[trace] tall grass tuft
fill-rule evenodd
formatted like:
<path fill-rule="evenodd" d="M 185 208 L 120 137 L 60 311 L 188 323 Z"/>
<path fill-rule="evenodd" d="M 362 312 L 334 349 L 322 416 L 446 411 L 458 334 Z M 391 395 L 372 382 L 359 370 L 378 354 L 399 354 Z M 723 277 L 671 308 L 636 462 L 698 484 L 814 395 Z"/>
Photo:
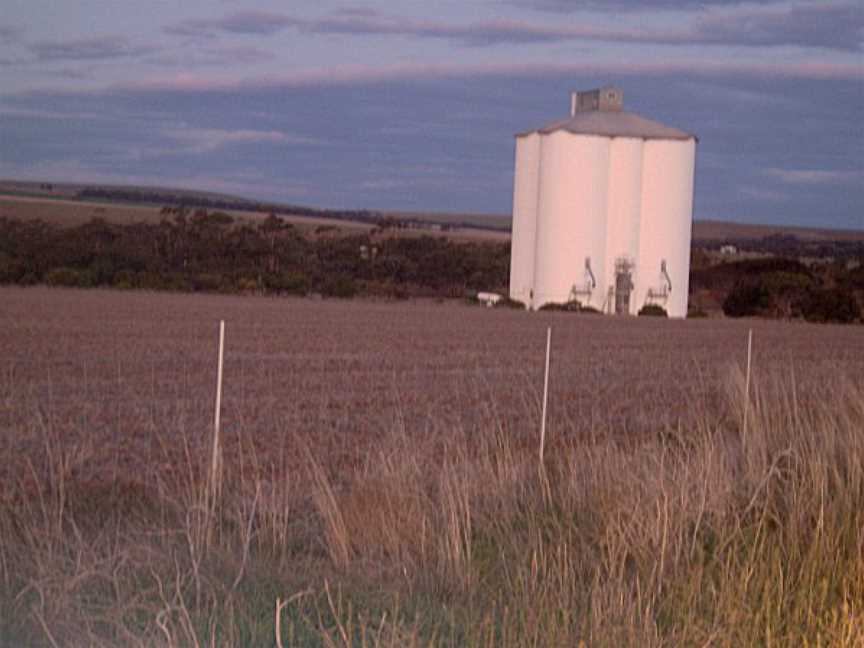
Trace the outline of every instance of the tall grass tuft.
<path fill-rule="evenodd" d="M 185 450 L 154 467 L 144 486 L 125 475 L 100 484 L 80 480 L 77 469 L 95 450 L 85 442 L 63 439 L 46 417 L 32 419 L 44 444 L 25 463 L 20 479 L 8 485 L 0 509 L 0 636 L 7 645 L 62 646 L 503 646 L 861 646 L 864 640 L 864 387 L 857 376 L 802 388 L 792 377 L 754 370 L 748 395 L 742 370 L 734 367 L 724 384 L 720 410 L 687 402 L 701 413 L 692 425 L 659 425 L 655 433 L 631 438 L 621 434 L 571 435 L 559 427 L 547 443 L 544 471 L 538 473 L 536 444 L 492 415 L 481 426 L 450 429 L 444 441 L 423 440 L 406 425 L 396 425 L 359 457 L 332 464 L 307 448 L 300 471 L 241 436 L 227 457 L 217 521 L 210 523 L 207 505 L 208 448 L 177 431 Z"/>

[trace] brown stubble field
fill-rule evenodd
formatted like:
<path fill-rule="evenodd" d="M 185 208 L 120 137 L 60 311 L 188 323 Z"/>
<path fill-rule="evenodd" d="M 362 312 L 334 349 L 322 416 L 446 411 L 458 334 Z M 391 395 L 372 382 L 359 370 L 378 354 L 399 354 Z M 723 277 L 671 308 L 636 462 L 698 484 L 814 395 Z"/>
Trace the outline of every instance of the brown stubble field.
<path fill-rule="evenodd" d="M 0 457 L 0 638 L 39 645 L 372 645 L 740 645 L 816 641 L 852 646 L 864 637 L 864 541 L 860 536 L 864 490 L 864 328 L 755 321 L 626 319 L 489 309 L 455 303 L 400 303 L 4 288 L 0 290 Z M 219 501 L 208 496 L 219 319 L 227 322 Z M 546 463 L 536 461 L 546 326 L 553 328 Z M 754 331 L 753 390 L 747 429 L 742 426 L 747 331 Z"/>
<path fill-rule="evenodd" d="M 705 408 L 719 412 L 720 385 L 732 366 L 745 361 L 747 328 L 755 328 L 757 372 L 795 372 L 802 394 L 840 372 L 849 376 L 864 375 L 864 337 L 860 328 L 714 320 L 672 321 L 575 317 L 564 314 L 533 314 L 434 302 L 402 304 L 327 300 L 249 298 L 12 288 L 3 290 L 2 337 L 3 425 L 16 430 L 35 411 L 61 429 L 64 437 L 79 436 L 95 446 L 89 467 L 141 461 L 136 470 L 149 466 L 167 449 L 157 444 L 157 435 L 170 440 L 179 427 L 195 444 L 209 443 L 215 393 L 218 320 L 225 319 L 227 335 L 222 419 L 227 440 L 237 435 L 269 452 L 298 438 L 322 451 L 326 464 L 358 457 L 397 424 L 434 443 L 442 443 L 452 428 L 470 432 L 487 424 L 491 413 L 514 438 L 529 445 L 536 440 L 547 324 L 553 328 L 549 437 L 623 436 L 637 438 L 679 423 L 686 425 Z M 27 434 L 1 439 L 11 453 L 27 451 Z"/>

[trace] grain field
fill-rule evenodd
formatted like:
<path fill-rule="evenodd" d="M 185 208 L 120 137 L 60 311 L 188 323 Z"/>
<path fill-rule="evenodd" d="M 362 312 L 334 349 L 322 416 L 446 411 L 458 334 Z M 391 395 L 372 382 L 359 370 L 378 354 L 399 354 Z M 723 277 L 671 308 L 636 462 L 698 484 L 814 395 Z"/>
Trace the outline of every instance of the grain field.
<path fill-rule="evenodd" d="M 862 645 L 864 629 L 864 328 L 753 321 L 705 320 L 678 321 L 516 311 L 436 302 L 403 303 L 1 288 L 0 293 L 0 592 L 0 644 L 47 646 L 475 646 Z M 218 485 L 213 483 L 213 418 L 218 320 L 227 322 Z M 546 327 L 553 327 L 546 461 L 537 457 Z M 745 395 L 746 340 L 752 327 L 754 346 L 751 394 Z"/>

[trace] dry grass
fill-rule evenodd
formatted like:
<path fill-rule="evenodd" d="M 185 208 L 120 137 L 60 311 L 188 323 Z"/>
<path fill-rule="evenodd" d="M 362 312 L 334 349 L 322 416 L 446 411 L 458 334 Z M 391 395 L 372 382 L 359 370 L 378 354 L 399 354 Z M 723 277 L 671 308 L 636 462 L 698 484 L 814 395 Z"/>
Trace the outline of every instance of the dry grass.
<path fill-rule="evenodd" d="M 864 341 L 860 328 L 717 321 L 666 322 L 491 311 L 454 305 L 349 303 L 3 288 L 0 332 L 0 452 L 4 456 L 0 508 L 0 643 L 12 646 L 577 646 L 857 646 L 864 642 Z M 207 499 L 217 324 L 227 320 L 223 434 L 224 484 L 215 507 Z M 536 463 L 545 326 L 555 327 L 546 464 Z M 746 329 L 754 326 L 754 371 L 746 437 L 742 436 Z"/>

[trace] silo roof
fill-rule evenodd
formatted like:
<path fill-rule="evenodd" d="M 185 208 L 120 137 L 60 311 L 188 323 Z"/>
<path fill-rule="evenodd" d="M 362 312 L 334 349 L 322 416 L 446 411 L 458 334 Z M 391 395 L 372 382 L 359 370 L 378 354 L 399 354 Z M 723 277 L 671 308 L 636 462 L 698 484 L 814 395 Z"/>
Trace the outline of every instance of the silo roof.
<path fill-rule="evenodd" d="M 680 140 L 695 139 L 694 135 L 626 111 L 598 110 L 577 112 L 569 118 L 552 122 L 541 128 L 518 133 L 516 137 L 525 136 L 533 133 L 548 134 L 562 130 L 576 134 L 612 137 L 625 137 L 647 139 L 667 139 Z"/>

